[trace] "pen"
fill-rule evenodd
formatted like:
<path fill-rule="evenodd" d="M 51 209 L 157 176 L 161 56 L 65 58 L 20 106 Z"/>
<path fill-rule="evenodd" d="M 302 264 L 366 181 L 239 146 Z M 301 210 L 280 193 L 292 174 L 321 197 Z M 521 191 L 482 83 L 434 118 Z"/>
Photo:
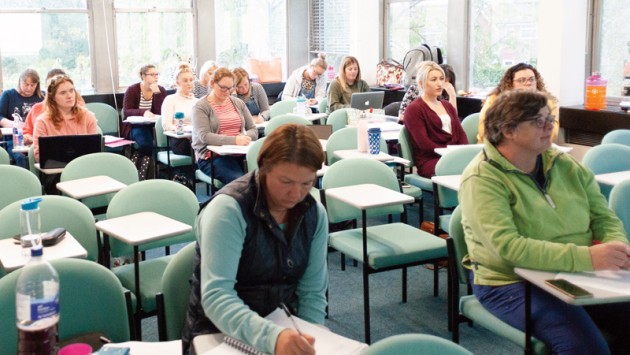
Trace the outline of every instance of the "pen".
<path fill-rule="evenodd" d="M 303 335 L 298 326 L 288 307 L 282 302 L 281 301 L 280 306 L 289 318 L 294 326 L 296 331 L 298 332 L 300 336 L 304 336 Z"/>

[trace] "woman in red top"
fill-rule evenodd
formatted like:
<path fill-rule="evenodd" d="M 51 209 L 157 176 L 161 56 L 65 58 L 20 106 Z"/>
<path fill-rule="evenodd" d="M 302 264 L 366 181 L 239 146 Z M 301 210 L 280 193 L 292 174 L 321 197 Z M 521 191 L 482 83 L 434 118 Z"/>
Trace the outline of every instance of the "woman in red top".
<path fill-rule="evenodd" d="M 445 85 L 445 74 L 442 68 L 435 62 L 426 62 L 419 68 L 417 76 L 418 80 L 418 86 L 423 94 L 413 101 L 406 109 L 404 115 L 404 124 L 409 133 L 414 155 L 415 164 L 419 175 L 429 178 L 435 174 L 435 166 L 440 157 L 434 149 L 459 144 L 468 144 L 466 135 L 461 125 L 456 109 L 446 100 L 440 98 Z"/>

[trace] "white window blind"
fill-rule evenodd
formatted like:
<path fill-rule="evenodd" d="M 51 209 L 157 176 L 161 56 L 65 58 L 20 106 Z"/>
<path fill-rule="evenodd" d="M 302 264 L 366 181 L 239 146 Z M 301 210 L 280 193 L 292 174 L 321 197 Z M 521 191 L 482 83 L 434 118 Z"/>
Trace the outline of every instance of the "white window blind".
<path fill-rule="evenodd" d="M 349 31 L 348 14 L 349 8 L 347 0 L 311 0 L 310 47 L 310 51 L 316 53 L 321 52 L 331 54 L 346 54 L 350 52 Z"/>

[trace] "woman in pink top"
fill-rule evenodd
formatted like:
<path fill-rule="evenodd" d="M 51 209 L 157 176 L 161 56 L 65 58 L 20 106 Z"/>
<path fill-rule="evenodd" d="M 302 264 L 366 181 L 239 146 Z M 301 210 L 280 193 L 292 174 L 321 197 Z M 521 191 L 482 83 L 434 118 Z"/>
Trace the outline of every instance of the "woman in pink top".
<path fill-rule="evenodd" d="M 94 114 L 89 111 L 85 108 L 77 105 L 78 98 L 78 94 L 75 90 L 73 82 L 70 78 L 64 75 L 59 75 L 52 78 L 47 89 L 47 94 L 45 98 L 45 111 L 36 119 L 33 137 L 35 158 L 39 162 L 39 150 L 38 137 L 43 136 L 75 135 L 84 134 L 94 134 L 98 133 L 97 122 Z"/>

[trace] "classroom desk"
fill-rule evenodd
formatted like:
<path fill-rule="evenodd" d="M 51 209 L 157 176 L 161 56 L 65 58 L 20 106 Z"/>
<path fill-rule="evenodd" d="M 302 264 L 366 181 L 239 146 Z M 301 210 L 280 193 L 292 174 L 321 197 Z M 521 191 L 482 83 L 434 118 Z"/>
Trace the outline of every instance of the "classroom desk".
<path fill-rule="evenodd" d="M 57 189 L 68 196 L 78 200 L 89 197 L 102 195 L 114 192 L 118 192 L 128 185 L 108 176 L 98 175 L 100 176 L 95 176 L 61 182 L 56 184 Z"/>
<path fill-rule="evenodd" d="M 52 260 L 64 258 L 87 258 L 87 252 L 79 242 L 67 231 L 64 238 L 56 244 L 48 247 L 44 247 L 43 252 L 43 256 L 44 260 Z M 23 255 L 21 244 L 12 238 L 0 239 L 0 262 L 3 268 L 6 272 L 10 272 L 22 267 L 30 260 L 30 255 Z"/>
<path fill-rule="evenodd" d="M 614 186 L 623 181 L 630 179 L 630 171 L 621 171 L 619 172 L 607 173 L 603 174 L 599 174 L 595 175 L 595 180 L 599 183 L 605 184 L 607 185 Z"/>
<path fill-rule="evenodd" d="M 441 175 L 439 176 L 432 176 L 431 179 L 434 185 L 438 185 L 450 189 L 454 191 L 458 191 L 460 187 L 461 179 L 461 175 Z"/>
<path fill-rule="evenodd" d="M 153 355 L 157 354 L 166 355 L 181 355 L 182 351 L 182 347 L 181 340 L 173 340 L 175 341 L 159 342 L 148 342 L 132 341 L 120 343 L 114 343 L 106 344 L 100 349 L 119 348 L 129 348 L 129 355 Z M 93 353 L 98 355 L 98 352 Z"/>
<path fill-rule="evenodd" d="M 630 294 L 623 294 L 603 289 L 581 285 L 579 285 L 594 294 L 592 298 L 573 298 L 565 294 L 546 284 L 544 280 L 553 279 L 559 273 L 527 269 L 517 267 L 514 270 L 516 274 L 526 280 L 525 287 L 525 333 L 526 339 L 525 354 L 531 354 L 532 349 L 531 342 L 532 331 L 531 326 L 531 285 L 534 285 L 546 292 L 569 304 L 582 306 L 583 305 L 590 305 L 612 303 L 626 302 L 630 301 Z"/>
<path fill-rule="evenodd" d="M 12 128 L 10 127 L 0 127 L 1 134 L 4 136 L 12 136 L 13 134 Z"/>
<path fill-rule="evenodd" d="M 40 171 L 47 175 L 61 174 L 62 173 L 64 168 L 60 168 L 46 169 L 41 168 L 40 164 L 39 163 L 35 163 L 35 168 Z"/>
<path fill-rule="evenodd" d="M 334 151 L 334 157 L 341 159 L 359 158 L 377 160 L 383 162 L 389 162 L 394 161 L 395 157 L 383 152 L 379 152 L 379 154 L 371 154 L 368 152 L 360 152 L 356 149 L 349 149 L 345 150 L 338 150 Z"/>

